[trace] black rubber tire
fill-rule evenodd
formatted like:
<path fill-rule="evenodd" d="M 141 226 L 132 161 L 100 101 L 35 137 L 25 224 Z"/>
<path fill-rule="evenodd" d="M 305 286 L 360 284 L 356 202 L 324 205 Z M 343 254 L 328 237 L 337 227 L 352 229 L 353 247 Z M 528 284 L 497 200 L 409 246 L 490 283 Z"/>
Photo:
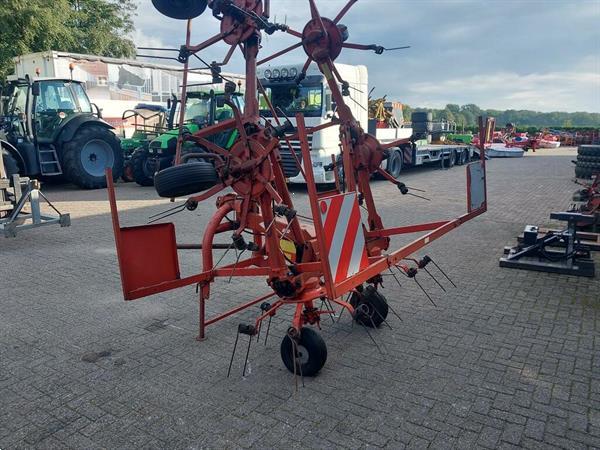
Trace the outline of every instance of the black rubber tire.
<path fill-rule="evenodd" d="M 424 139 L 428 136 L 431 138 L 430 132 L 431 133 L 433 126 L 431 122 L 413 122 L 412 125 L 413 134 L 417 136 L 421 139 Z M 426 136 L 426 137 L 422 137 L 422 136 Z"/>
<path fill-rule="evenodd" d="M 448 168 L 452 168 L 456 164 L 457 156 L 455 151 L 453 150 L 452 150 L 449 155 L 448 158 Z"/>
<path fill-rule="evenodd" d="M 578 155 L 577 158 L 577 162 L 588 162 L 598 164 L 600 164 L 600 156 L 592 156 L 582 155 Z"/>
<path fill-rule="evenodd" d="M 149 162 L 148 161 L 150 154 L 144 148 L 138 148 L 133 153 L 131 157 L 131 164 L 133 173 L 134 181 L 141 186 L 154 186 L 154 171 L 148 166 Z"/>
<path fill-rule="evenodd" d="M 432 122 L 433 118 L 433 116 L 432 112 L 422 111 L 416 111 L 411 114 L 411 122 L 413 123 Z"/>
<path fill-rule="evenodd" d="M 122 181 L 126 182 L 126 183 L 135 181 L 134 180 L 133 171 L 133 169 L 131 165 L 131 160 L 125 162 L 124 167 L 123 174 L 121 177 Z"/>
<path fill-rule="evenodd" d="M 398 179 L 401 173 L 403 165 L 403 160 L 402 151 L 398 149 L 394 149 L 391 153 L 387 161 L 386 170 L 392 177 Z"/>
<path fill-rule="evenodd" d="M 578 148 L 578 155 L 589 156 L 593 156 L 600 157 L 600 145 L 580 145 Z"/>
<path fill-rule="evenodd" d="M 105 141 L 112 149 L 113 153 L 112 174 L 115 181 L 123 175 L 124 158 L 118 137 L 111 130 L 101 126 L 92 124 L 82 126 L 76 133 L 75 137 L 70 141 L 64 144 L 62 148 L 62 165 L 63 171 L 69 181 L 84 189 L 93 189 L 106 188 L 106 179 L 104 175 L 94 175 L 87 172 L 83 166 L 81 159 L 81 153 L 87 143 L 93 140 L 98 140 Z"/>
<path fill-rule="evenodd" d="M 386 299 L 379 291 L 371 285 L 369 285 L 360 293 L 354 292 L 351 296 L 349 302 L 355 309 L 354 320 L 361 325 L 373 328 L 374 327 L 378 327 L 384 322 L 388 315 L 389 309 Z"/>
<path fill-rule="evenodd" d="M 600 163 L 593 162 L 589 162 L 577 161 L 576 166 L 581 168 L 596 169 L 600 169 Z"/>
<path fill-rule="evenodd" d="M 218 183 L 219 179 L 218 175 L 213 165 L 207 162 L 191 162 L 185 164 L 169 167 L 156 173 L 154 177 L 154 186 L 159 196 L 167 198 L 171 198 L 191 195 L 203 191 L 212 187 Z"/>
<path fill-rule="evenodd" d="M 593 169 L 584 168 L 576 166 L 575 169 L 575 174 L 576 178 L 580 178 L 587 179 L 591 178 L 594 173 Z M 600 172 L 600 171 L 596 171 L 599 172 Z"/>
<path fill-rule="evenodd" d="M 286 334 L 281 343 L 280 350 L 281 357 L 284 364 L 289 371 L 298 375 L 307 376 L 315 376 L 323 367 L 327 359 L 327 348 L 325 343 L 320 334 L 311 328 L 303 327 L 300 331 L 300 336 L 297 343 L 296 366 L 294 370 L 294 345 L 291 338 Z"/>
<path fill-rule="evenodd" d="M 2 149 L 2 157 L 4 166 L 4 170 L 8 179 L 12 181 L 12 175 L 19 174 L 20 170 L 17 162 L 15 158 L 6 150 Z"/>

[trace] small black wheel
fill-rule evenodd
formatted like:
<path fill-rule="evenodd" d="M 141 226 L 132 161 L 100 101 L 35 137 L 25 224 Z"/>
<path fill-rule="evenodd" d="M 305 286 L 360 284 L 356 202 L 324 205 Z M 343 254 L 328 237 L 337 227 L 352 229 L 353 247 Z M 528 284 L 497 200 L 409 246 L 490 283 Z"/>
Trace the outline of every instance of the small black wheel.
<path fill-rule="evenodd" d="M 280 349 L 281 357 L 284 364 L 289 371 L 304 376 L 315 376 L 321 369 L 324 365 L 327 359 L 327 348 L 325 343 L 320 334 L 311 328 L 301 327 L 299 338 L 295 344 L 287 334 L 282 341 Z M 294 359 L 296 363 L 296 368 L 294 371 Z M 294 358 L 294 351 L 297 353 Z"/>
<path fill-rule="evenodd" d="M 361 325 L 373 328 L 381 325 L 387 317 L 389 310 L 387 301 L 383 295 L 377 291 L 377 289 L 370 284 L 360 293 L 355 292 L 351 295 L 349 303 L 355 308 L 354 320 Z"/>

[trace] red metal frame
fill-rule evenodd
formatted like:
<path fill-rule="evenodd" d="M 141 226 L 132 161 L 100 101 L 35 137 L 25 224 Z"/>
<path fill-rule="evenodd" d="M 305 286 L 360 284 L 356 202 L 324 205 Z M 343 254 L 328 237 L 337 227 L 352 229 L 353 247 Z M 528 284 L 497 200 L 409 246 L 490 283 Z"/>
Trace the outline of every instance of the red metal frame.
<path fill-rule="evenodd" d="M 258 108 L 256 71 L 260 29 L 252 14 L 268 18 L 269 1 L 233 0 L 235 7 L 246 12 L 245 19 L 226 8 L 222 11 L 221 30 L 219 34 L 196 46 L 189 46 L 189 22 L 186 49 L 193 54 L 223 39 L 233 47 L 241 48 L 246 64 L 247 87 L 243 112 L 230 102 L 235 118 L 204 129 L 190 136 L 180 137 L 206 147 L 212 152 L 221 184 L 187 201 L 204 201 L 229 186 L 234 192 L 217 198 L 217 209 L 204 231 L 201 248 L 203 268 L 200 273 L 182 278 L 179 274 L 174 226 L 170 224 L 148 225 L 133 229 L 120 227 L 112 174 L 107 170 L 109 199 L 125 300 L 130 300 L 194 284 L 199 286 L 199 339 L 204 339 L 206 326 L 212 324 L 274 296 L 279 297 L 269 310 L 256 319 L 256 327 L 286 304 L 296 304 L 292 327 L 298 330 L 306 324 L 318 324 L 320 315 L 332 311 L 314 308 L 314 301 L 324 297 L 353 312 L 353 308 L 341 298 L 453 229 L 486 211 L 487 201 L 480 208 L 453 219 L 401 227 L 385 228 L 376 208 L 369 182 L 371 174 L 378 171 L 387 149 L 407 141 L 401 140 L 383 146 L 372 136 L 364 132 L 346 104 L 338 83 L 343 82 L 333 62 L 343 48 L 355 45 L 345 43 L 337 23 L 357 0 L 350 0 L 333 21 L 320 16 L 314 0 L 309 0 L 312 18 L 301 33 L 281 26 L 287 33 L 302 39 L 300 43 L 261 61 L 267 61 L 301 46 L 307 51 L 308 60 L 305 69 L 314 60 L 327 80 L 338 107 L 337 117 L 329 124 L 307 129 L 302 115 L 297 116 L 297 131 L 291 137 L 299 139 L 303 161 L 311 161 L 308 133 L 334 125 L 339 126 L 346 186 L 361 195 L 367 212 L 366 247 L 369 259 L 369 267 L 338 283 L 333 279 L 327 254 L 312 164 L 305 164 L 303 170 L 307 185 L 312 223 L 301 222 L 299 216 L 289 219 L 275 215 L 273 205 L 295 211 L 280 163 L 279 147 L 280 139 L 271 125 L 261 125 Z M 243 304 L 210 319 L 205 318 L 205 304 L 210 296 L 210 286 L 216 277 L 244 277 L 265 276 L 272 292 Z M 213 244 L 215 235 L 233 231 L 233 241 L 241 239 L 242 232 L 249 231 L 253 237 L 250 257 L 223 267 L 214 267 Z M 157 251 L 163 256 L 141 273 L 132 273 L 126 265 L 143 263 L 129 241 L 138 246 L 161 247 Z M 241 137 L 228 151 L 206 140 L 207 136 L 236 127 Z M 395 251 L 388 251 L 391 236 L 424 231 L 428 233 Z M 300 260 L 293 263 L 287 260 L 280 246 L 280 238 L 292 241 L 301 254 Z M 485 174 L 485 146 L 491 125 L 481 123 L 480 163 Z M 160 242 L 142 242 L 142 235 L 160 236 Z M 236 216 L 231 224 L 229 214 Z M 225 60 L 232 55 L 231 47 Z M 277 124 L 281 123 L 274 113 Z"/>

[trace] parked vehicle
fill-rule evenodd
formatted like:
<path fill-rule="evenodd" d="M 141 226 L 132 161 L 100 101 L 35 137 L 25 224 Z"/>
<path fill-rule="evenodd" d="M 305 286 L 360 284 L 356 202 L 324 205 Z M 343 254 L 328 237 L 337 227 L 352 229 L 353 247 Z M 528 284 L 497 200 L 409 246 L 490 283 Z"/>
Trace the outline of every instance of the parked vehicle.
<path fill-rule="evenodd" d="M 14 59 L 16 75 L 23 78 L 27 75 L 31 77 L 37 76 L 70 79 L 85 83 L 89 98 L 99 107 L 105 120 L 116 128 L 119 136 L 125 131 L 125 137 L 130 137 L 134 130 L 133 123 L 122 118 L 124 111 L 133 109 L 140 103 L 165 106 L 172 93 L 179 92 L 182 83 L 183 73 L 180 66 L 150 63 L 146 61 L 105 57 L 101 56 L 55 51 L 47 51 L 19 56 Z M 211 82 L 213 78 L 209 69 L 194 69 L 189 71 L 188 80 L 190 85 Z M 223 72 L 228 79 L 240 84 L 243 91 L 244 76 Z"/>
<path fill-rule="evenodd" d="M 173 128 L 173 115 L 165 108 L 158 105 L 138 104 L 134 109 L 123 112 L 123 122 L 133 122 L 134 131 L 130 138 L 125 136 L 125 130 L 123 130 L 121 141 L 121 146 L 125 160 L 123 180 L 127 182 L 135 181 L 136 179 L 132 157 L 136 150 L 148 150 L 149 143 L 161 134 L 166 132 Z"/>
<path fill-rule="evenodd" d="M 0 112 L 0 140 L 6 141 L 2 151 L 10 166 L 16 166 L 20 175 L 31 177 L 54 177 L 63 175 L 70 181 L 82 188 L 91 189 L 106 187 L 105 168 L 112 168 L 115 179 L 121 176 L 123 169 L 123 158 L 118 137 L 113 132 L 113 127 L 104 121 L 97 106 L 91 103 L 82 83 L 68 79 L 50 78 L 18 78 L 14 76 L 9 78 L 3 90 L 2 110 Z"/>
<path fill-rule="evenodd" d="M 449 166 L 466 162 L 473 156 L 473 149 L 467 145 L 431 145 L 431 136 L 434 131 L 439 135 L 452 132 L 454 128 L 443 129 L 434 124 L 429 113 L 413 112 L 411 127 L 403 126 L 401 120 L 395 125 L 380 128 L 374 120 L 369 123 L 368 75 L 366 66 L 356 66 L 336 64 L 337 69 L 345 84 L 341 86 L 343 93 L 351 99 L 346 103 L 363 128 L 373 135 L 383 144 L 405 138 L 411 138 L 411 142 L 390 150 L 389 156 L 383 164 L 384 169 L 397 178 L 404 167 L 420 165 L 431 162 L 443 163 Z M 328 123 L 335 114 L 336 106 L 324 77 L 313 62 L 309 67 L 304 78 L 299 81 L 298 77 L 302 69 L 302 64 L 274 66 L 258 69 L 257 75 L 266 92 L 267 96 L 275 109 L 279 109 L 295 123 L 294 114 L 300 113 L 304 114 L 307 127 L 312 127 Z M 337 127 L 330 127 L 309 135 L 309 142 L 311 146 L 311 157 L 316 183 L 333 183 L 335 179 L 332 167 L 332 156 L 337 158 L 340 153 L 338 131 Z M 297 165 L 286 143 L 282 142 L 282 163 L 287 173 L 295 173 L 289 177 L 289 183 L 305 183 L 304 177 L 294 169 Z M 265 99 L 260 95 L 261 116 L 266 117 L 273 117 Z M 296 154 L 300 154 L 300 141 L 292 140 L 291 145 Z"/>
<path fill-rule="evenodd" d="M 146 145 L 136 149 L 131 156 L 131 164 L 134 180 L 142 186 L 151 186 L 154 182 L 154 173 L 173 165 L 176 152 L 177 141 L 179 134 L 179 126 L 175 121 L 179 116 L 179 109 L 182 103 L 174 97 L 169 103 L 169 125 L 172 129 L 157 136 Z M 233 111 L 225 102 L 225 93 L 212 91 L 208 92 L 187 92 L 186 100 L 183 132 L 192 134 L 203 128 L 233 117 Z M 213 135 L 209 139 L 225 149 L 229 149 L 237 137 L 237 130 L 233 130 Z M 204 151 L 190 142 L 184 142 L 182 154 L 193 152 Z M 243 110 L 243 94 L 236 93 L 231 96 L 232 100 L 240 110 Z"/>

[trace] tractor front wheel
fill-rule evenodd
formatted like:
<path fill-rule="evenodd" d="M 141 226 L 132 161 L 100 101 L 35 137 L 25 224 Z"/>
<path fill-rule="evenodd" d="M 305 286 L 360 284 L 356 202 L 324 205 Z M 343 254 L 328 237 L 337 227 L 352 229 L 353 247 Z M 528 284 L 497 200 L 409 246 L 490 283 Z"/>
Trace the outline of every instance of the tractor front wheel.
<path fill-rule="evenodd" d="M 281 357 L 285 366 L 291 372 L 303 376 L 315 376 L 325 364 L 327 357 L 327 348 L 325 342 L 319 334 L 311 328 L 304 327 L 300 329 L 299 339 L 294 339 L 287 335 L 283 339 L 280 347 Z"/>
<path fill-rule="evenodd" d="M 74 138 L 63 145 L 63 170 L 69 181 L 84 189 L 97 189 L 106 187 L 105 170 L 111 167 L 114 181 L 122 176 L 124 163 L 124 159 L 118 138 L 112 131 L 104 127 L 91 124 L 82 126 L 77 132 Z"/>
<path fill-rule="evenodd" d="M 134 179 L 136 183 L 142 186 L 150 186 L 154 185 L 154 174 L 156 171 L 156 161 L 154 158 L 150 158 L 150 154 L 143 148 L 139 148 L 134 151 L 131 158 L 131 163 Z"/>

